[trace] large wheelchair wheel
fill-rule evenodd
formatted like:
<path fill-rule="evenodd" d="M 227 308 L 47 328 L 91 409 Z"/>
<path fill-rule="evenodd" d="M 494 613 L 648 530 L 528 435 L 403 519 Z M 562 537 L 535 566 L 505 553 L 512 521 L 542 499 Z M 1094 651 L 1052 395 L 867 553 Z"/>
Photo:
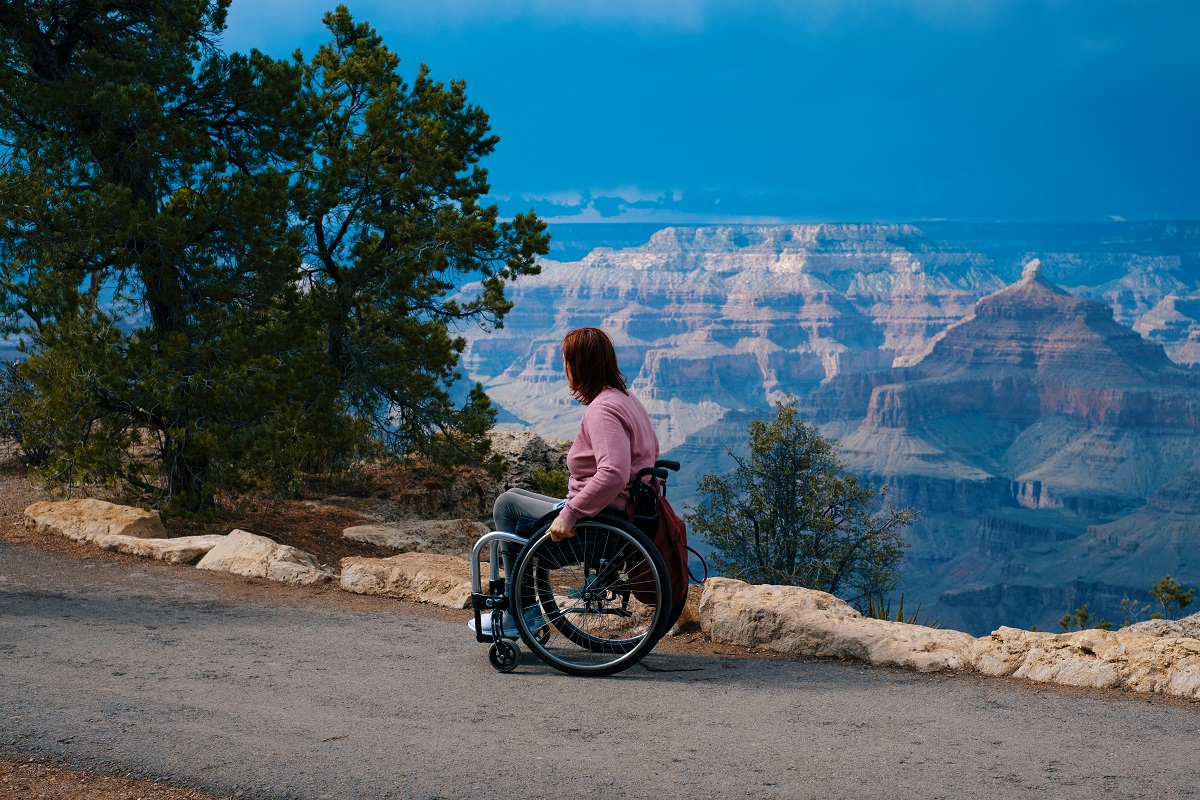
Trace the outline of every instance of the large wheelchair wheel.
<path fill-rule="evenodd" d="M 671 614 L 670 587 L 663 558 L 644 534 L 623 520 L 603 515 L 578 522 L 574 537 L 554 543 L 547 530 L 555 514 L 542 518 L 517 558 L 510 586 L 510 602 L 522 640 L 540 658 L 553 667 L 569 674 L 599 676 L 616 673 L 636 663 L 652 649 L 666 630 Z"/>

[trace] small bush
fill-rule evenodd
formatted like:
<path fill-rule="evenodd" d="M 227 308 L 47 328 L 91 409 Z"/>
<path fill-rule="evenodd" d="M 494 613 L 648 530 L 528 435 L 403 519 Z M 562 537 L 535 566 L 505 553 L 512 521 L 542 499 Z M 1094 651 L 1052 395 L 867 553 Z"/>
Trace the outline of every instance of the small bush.
<path fill-rule="evenodd" d="M 1072 613 L 1065 614 L 1059 621 L 1059 625 L 1065 633 L 1074 630 L 1095 629 L 1112 630 L 1112 623 L 1102 619 L 1098 619 L 1096 614 L 1089 612 L 1086 603 Z"/>
<path fill-rule="evenodd" d="M 1124 597 L 1121 602 L 1124 620 L 1121 627 L 1124 628 L 1141 621 L 1142 615 L 1146 614 L 1150 609 L 1150 605 L 1141 603 L 1129 597 Z M 1158 617 L 1162 615 L 1154 614 L 1151 618 Z"/>
<path fill-rule="evenodd" d="M 548 496 L 558 498 L 565 498 L 568 490 L 568 475 L 560 470 L 539 468 L 531 475 L 535 491 Z"/>
<path fill-rule="evenodd" d="M 31 382 L 21 374 L 19 362 L 0 362 L 0 435 L 10 439 L 18 445 L 22 461 L 29 466 L 36 467 L 45 463 L 50 455 L 50 449 L 45 440 L 30 429 L 28 422 L 30 405 L 35 398 L 34 388 Z"/>
<path fill-rule="evenodd" d="M 1172 579 L 1170 575 L 1166 575 L 1160 581 L 1150 588 L 1149 593 L 1152 598 L 1160 603 L 1163 609 L 1163 614 L 1169 619 L 1177 619 L 1184 608 L 1191 604 L 1194 591 L 1191 587 L 1185 590 L 1181 584 Z"/>

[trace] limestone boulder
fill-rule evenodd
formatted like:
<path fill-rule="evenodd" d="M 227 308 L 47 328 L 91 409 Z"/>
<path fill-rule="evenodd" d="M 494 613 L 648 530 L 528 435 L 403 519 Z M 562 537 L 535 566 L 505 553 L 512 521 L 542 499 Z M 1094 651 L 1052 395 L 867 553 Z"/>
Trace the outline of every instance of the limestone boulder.
<path fill-rule="evenodd" d="M 1142 692 L 1165 693 L 1186 697 L 1200 697 L 1200 640 L 1188 637 L 1157 637 L 1124 630 L 1114 632 L 1093 629 L 1064 634 L 1041 633 L 1002 627 L 989 636 L 977 639 L 972 649 L 971 662 L 975 669 L 985 675 L 1018 677 L 1040 682 L 1098 688 L 1126 688 Z"/>
<path fill-rule="evenodd" d="M 470 607 L 471 594 L 469 561 L 454 556 L 424 553 L 406 553 L 382 559 L 351 557 L 342 559 L 340 587 L 346 591 L 362 594 L 379 595 L 432 604 L 458 609 Z"/>
<path fill-rule="evenodd" d="M 538 487 L 532 476 L 539 470 L 567 472 L 566 457 L 571 444 L 569 440 L 542 437 L 531 431 L 494 430 L 489 433 L 493 451 L 504 458 L 507 466 L 502 482 L 504 489 L 518 487 L 536 491 Z"/>
<path fill-rule="evenodd" d="M 23 515 L 25 527 L 45 533 L 60 535 L 79 542 L 93 543 L 97 537 L 113 535 L 141 538 L 166 538 L 166 533 L 158 512 L 120 505 L 89 498 L 38 502 L 27 507 Z"/>
<path fill-rule="evenodd" d="M 1200 698 L 1200 639 L 1189 637 L 1157 637 L 1141 641 L 1139 647 L 1126 640 L 1126 654 L 1124 686 L 1137 691 L 1161 693 L 1190 698 Z"/>
<path fill-rule="evenodd" d="M 178 564 L 193 564 L 225 540 L 225 535 L 204 535 L 170 538 L 141 538 L 124 535 L 104 535 L 96 538 L 93 542 L 101 549 L 129 554 L 144 558 L 160 560 Z"/>
<path fill-rule="evenodd" d="M 1052 638 L 1054 634 L 1047 632 L 1035 632 L 1005 627 L 1002 627 L 989 636 L 978 639 L 972 646 L 971 663 L 975 670 L 985 675 L 1000 677 L 1011 676 L 1020 668 L 1029 652 L 1031 644 L 1043 639 Z"/>
<path fill-rule="evenodd" d="M 290 546 L 282 545 L 268 538 L 242 530 L 234 530 L 206 554 L 196 566 L 200 569 L 227 572 L 248 577 L 258 577 L 289 584 L 308 585 L 327 582 L 336 576 L 324 567 L 310 554 Z"/>
<path fill-rule="evenodd" d="M 717 642 L 793 655 L 846 658 L 878 665 L 906 667 L 924 672 L 959 669 L 970 665 L 974 637 L 961 632 L 866 618 L 845 602 L 827 593 L 791 586 L 753 585 L 727 578 L 710 578 L 705 584 L 699 611 L 701 629 Z"/>
<path fill-rule="evenodd" d="M 1036 681 L 1099 688 L 1113 688 L 1121 685 L 1122 673 L 1116 661 L 1121 659 L 1124 650 L 1116 634 L 1106 631 L 1088 630 L 1070 634 L 1055 634 L 1028 631 L 1002 627 L 989 636 L 977 640 L 972 653 L 972 662 L 978 672 L 989 675 L 1021 677 Z"/>
<path fill-rule="evenodd" d="M 1162 637 L 1187 637 L 1200 639 L 1200 612 L 1178 620 L 1155 619 L 1133 624 L 1121 630 L 1121 633 L 1136 633 L 1142 635 Z"/>
<path fill-rule="evenodd" d="M 482 523 L 466 519 L 395 522 L 356 526 L 343 530 L 343 538 L 383 546 L 401 553 L 416 552 L 458 556 L 468 559 L 476 540 L 490 529 Z"/>

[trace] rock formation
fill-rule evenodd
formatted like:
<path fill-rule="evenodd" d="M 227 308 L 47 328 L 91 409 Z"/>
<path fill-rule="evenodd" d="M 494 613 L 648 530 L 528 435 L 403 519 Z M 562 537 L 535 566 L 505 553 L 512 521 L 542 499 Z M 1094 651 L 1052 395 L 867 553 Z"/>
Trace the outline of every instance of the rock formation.
<path fill-rule="evenodd" d="M 503 457 L 506 463 L 506 471 L 499 488 L 503 490 L 518 487 L 536 491 L 538 487 L 533 475 L 539 470 L 567 472 L 566 459 L 571 442 L 565 439 L 543 438 L 532 431 L 520 431 L 497 429 L 490 432 L 491 443 L 493 452 Z"/>
<path fill-rule="evenodd" d="M 40 532 L 57 534 L 79 542 L 90 543 L 100 537 L 113 535 L 140 538 L 165 538 L 166 532 L 157 511 L 149 511 L 93 499 L 73 499 L 71 500 L 37 502 L 26 508 L 23 515 L 25 526 Z"/>
<path fill-rule="evenodd" d="M 515 308 L 502 329 L 490 334 L 470 332 L 464 363 L 471 378 L 483 382 L 510 422 L 528 425 L 544 435 L 573 436 L 580 409 L 567 398 L 556 346 L 568 328 L 598 324 L 613 334 L 624 369 L 654 415 L 664 447 L 671 448 L 732 410 L 754 410 L 787 391 L 803 395 L 835 375 L 914 363 L 939 331 L 969 313 L 975 301 L 1015 279 L 1033 255 L 1041 254 L 1047 276 L 1076 295 L 1101 301 L 1113 308 L 1118 322 L 1164 344 L 1171 355 L 1193 364 L 1200 329 L 1200 224 L 982 225 L 931 223 L 920 226 L 840 224 L 659 229 L 645 244 L 617 249 L 598 247 L 575 262 L 544 261 L 542 274 L 512 286 Z M 595 242 L 625 241 L 600 232 Z"/>
<path fill-rule="evenodd" d="M 961 632 L 865 618 L 847 604 L 829 594 L 791 586 L 750 585 L 721 577 L 706 581 L 700 607 L 700 625 L 713 641 L 791 655 L 849 659 L 882 666 L 897 666 L 921 671 L 972 670 L 992 677 L 1015 677 L 1043 683 L 1166 694 L 1200 699 L 1200 639 L 1178 634 L 1178 630 L 1194 632 L 1195 626 L 1190 622 L 1178 629 L 1133 627 L 1114 632 L 1092 629 L 1060 635 L 1003 627 L 980 639 Z"/>
<path fill-rule="evenodd" d="M 461 609 L 471 607 L 470 565 L 468 561 L 451 556 L 420 553 L 405 553 L 396 556 L 380 559 L 353 557 L 342 559 L 340 586 L 343 590 L 361 594 L 379 595 Z"/>
<path fill-rule="evenodd" d="M 752 585 L 726 578 L 710 578 L 706 583 L 700 610 L 701 628 L 716 642 L 763 649 L 790 655 L 856 659 L 878 665 L 906 667 L 920 671 L 956 670 L 970 665 L 974 637 L 961 632 L 866 618 L 843 601 L 826 593 L 793 586 Z"/>
<path fill-rule="evenodd" d="M 1038 682 L 1097 688 L 1121 688 L 1150 693 L 1161 693 L 1192 698 L 1200 698 L 1200 640 L 1179 637 L 1157 638 L 1123 630 L 1114 632 L 1094 629 L 1059 635 L 1001 627 L 989 636 L 977 640 L 972 650 L 972 666 L 980 673 L 991 676 L 1024 678 Z"/>
<path fill-rule="evenodd" d="M 131 536 L 111 534 L 97 537 L 93 542 L 101 549 L 123 553 L 139 557 L 179 564 L 193 564 L 225 540 L 225 535 L 202 535 L 171 538 L 142 538 Z"/>
<path fill-rule="evenodd" d="M 1200 375 L 1171 362 L 1160 347 L 1114 321 L 1109 306 L 1071 295 L 1047 280 L 1035 259 L 1018 282 L 980 300 L 973 313 L 935 338 L 925 356 L 913 366 L 833 379 L 805 400 L 812 419 L 838 435 L 851 470 L 888 485 L 893 502 L 920 508 L 924 520 L 912 530 L 906 587 L 930 614 L 953 626 L 979 631 L 1010 621 L 1051 625 L 1060 614 L 1086 603 L 1099 613 L 1117 614 L 1121 597 L 1141 593 L 1165 573 L 1198 574 L 1200 551 L 1194 544 L 1171 548 L 1166 540 L 1197 542 L 1200 524 L 1190 513 L 1200 498 L 1191 498 L 1200 426 Z"/>
<path fill-rule="evenodd" d="M 581 411 L 567 394 L 557 347 L 571 327 L 600 324 L 614 337 L 622 367 L 659 425 L 664 447 L 669 447 L 733 409 L 757 407 L 787 391 L 805 393 L 838 372 L 889 366 L 896 357 L 920 351 L 933 333 L 965 314 L 978 295 L 977 282 L 995 289 L 1002 282 L 986 273 L 984 259 L 959 248 L 940 248 L 912 226 L 813 225 L 772 227 L 664 229 L 643 246 L 619 251 L 596 250 L 576 264 L 545 263 L 541 276 L 522 280 L 512 288 L 515 311 L 498 332 L 471 336 L 463 361 L 472 378 L 483 381 L 493 399 L 515 418 L 544 435 L 573 436 Z"/>
<path fill-rule="evenodd" d="M 1178 620 L 1156 619 L 1135 623 L 1122 629 L 1121 633 L 1135 633 L 1140 635 L 1158 637 L 1187 637 L 1200 640 L 1200 612 Z"/>
<path fill-rule="evenodd" d="M 281 545 L 268 538 L 241 530 L 233 530 L 196 565 L 198 569 L 226 572 L 247 577 L 254 577 L 298 585 L 309 585 L 330 581 L 335 577 L 334 573 L 324 567 L 310 554 L 290 546 Z"/>

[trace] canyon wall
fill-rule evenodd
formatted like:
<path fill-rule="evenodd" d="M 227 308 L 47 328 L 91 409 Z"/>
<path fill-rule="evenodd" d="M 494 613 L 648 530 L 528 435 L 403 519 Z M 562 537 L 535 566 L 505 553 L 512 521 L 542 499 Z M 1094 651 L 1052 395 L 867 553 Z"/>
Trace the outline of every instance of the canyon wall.
<path fill-rule="evenodd" d="M 1000 623 L 1052 626 L 1059 615 L 1083 604 L 1119 623 L 1122 597 L 1146 598 L 1145 590 L 1164 574 L 1200 577 L 1200 522 L 1188 514 L 1192 501 L 1189 478 L 1196 469 L 1200 428 L 1200 373 L 1168 360 L 1161 348 L 1114 321 L 1110 307 L 1071 295 L 1047 280 L 1034 260 L 1020 281 L 980 300 L 973 313 L 934 338 L 927 356 L 910 367 L 835 378 L 816 391 L 806 409 L 812 422 L 838 430 L 849 468 L 888 485 L 891 501 L 921 509 L 923 519 L 911 532 L 912 547 L 906 573 L 912 597 L 945 623 L 975 631 Z M 873 387 L 863 408 L 864 384 Z"/>

